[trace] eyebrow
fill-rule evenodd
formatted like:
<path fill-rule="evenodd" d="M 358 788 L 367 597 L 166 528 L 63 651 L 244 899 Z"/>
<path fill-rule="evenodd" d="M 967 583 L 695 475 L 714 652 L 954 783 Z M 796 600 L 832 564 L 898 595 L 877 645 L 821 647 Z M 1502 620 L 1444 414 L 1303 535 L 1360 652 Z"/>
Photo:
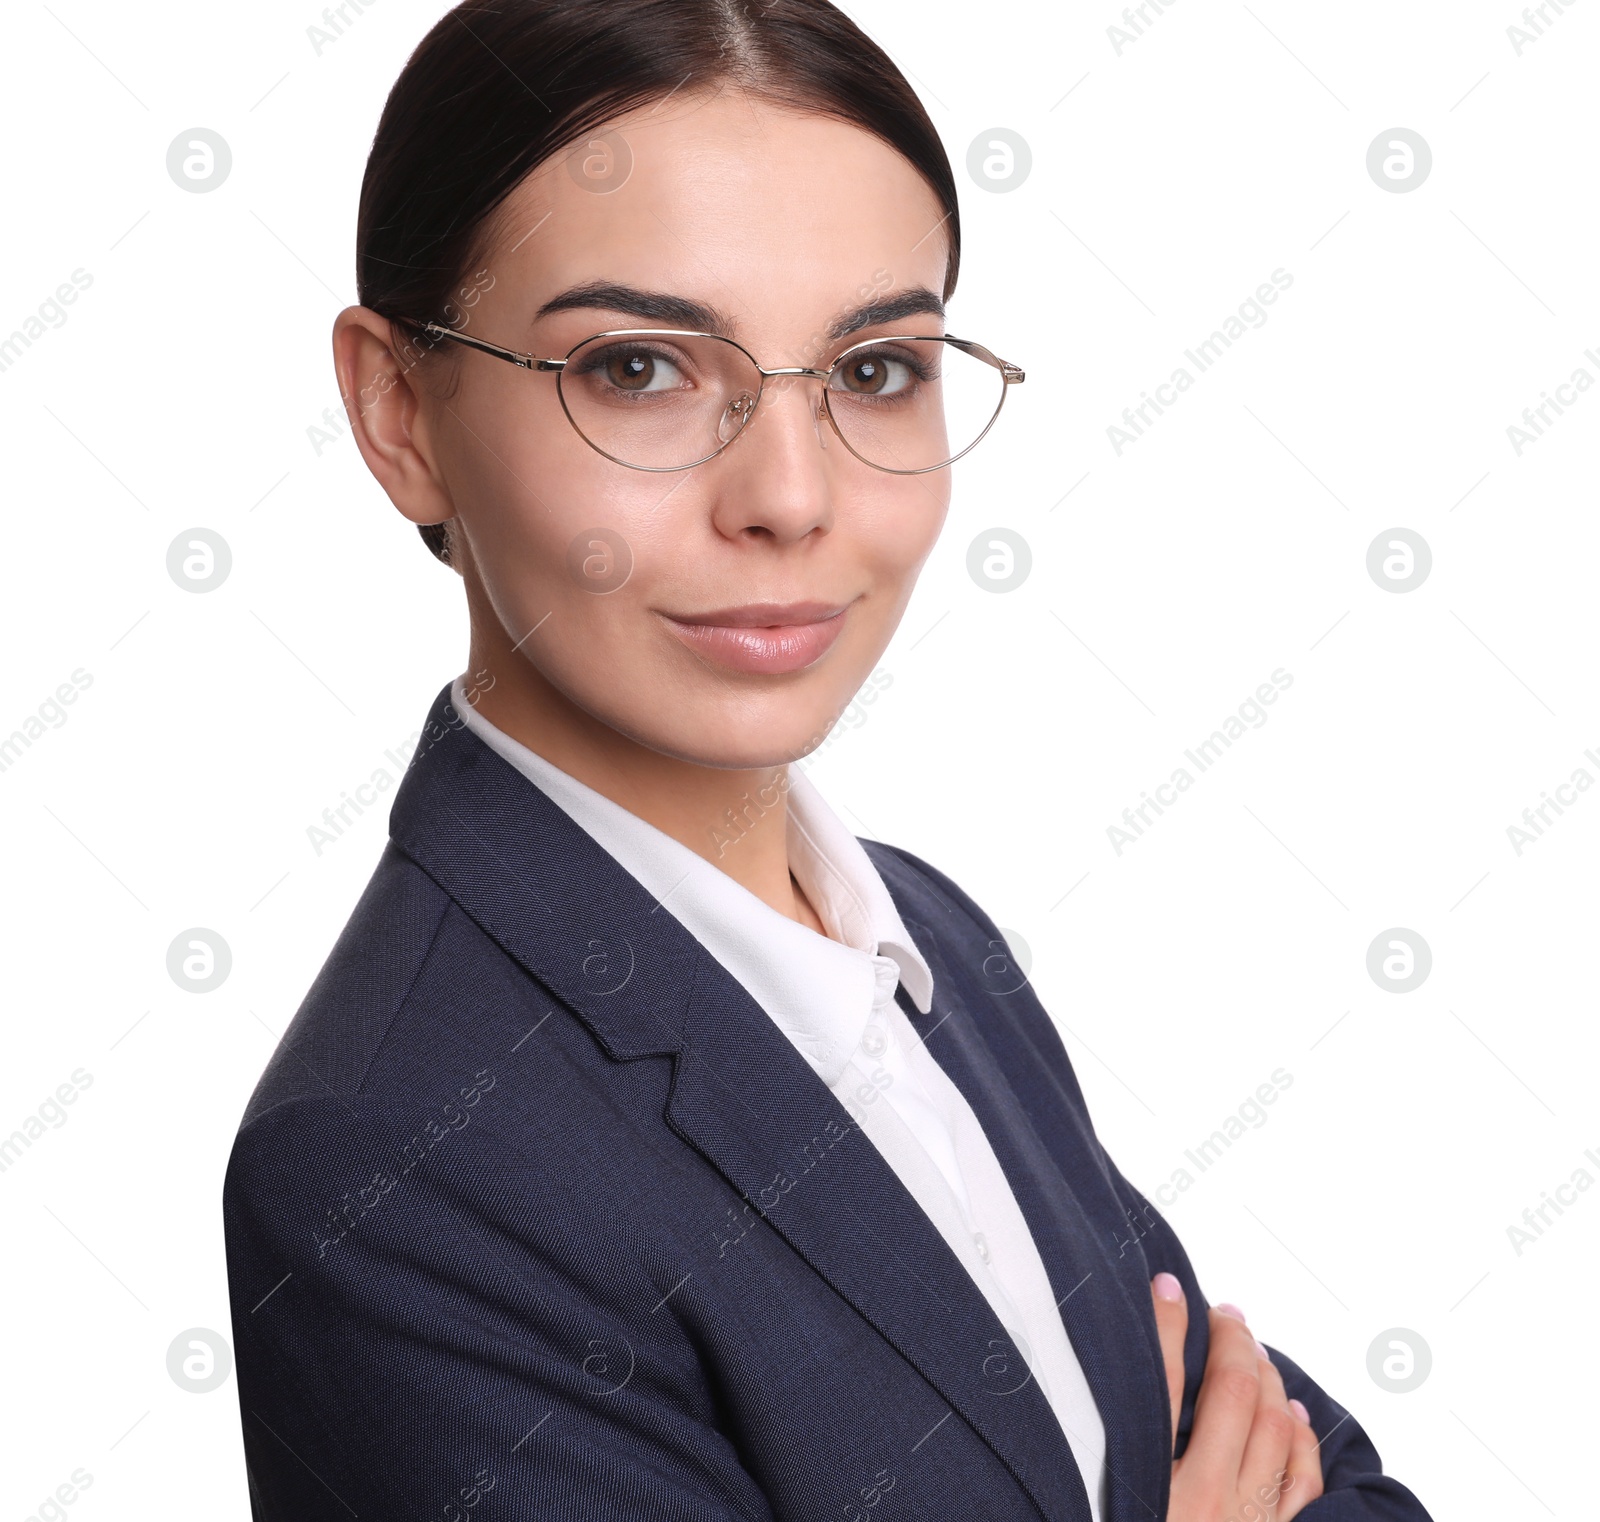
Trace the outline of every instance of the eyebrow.
<path fill-rule="evenodd" d="M 622 283 L 593 281 L 571 287 L 548 300 L 536 311 L 534 320 L 565 310 L 599 309 L 623 312 L 630 316 L 732 338 L 736 325 L 732 318 L 712 305 L 671 294 L 647 291 Z M 917 286 L 858 306 L 836 316 L 824 335 L 830 342 L 843 339 L 865 327 L 895 321 L 915 315 L 931 315 L 943 319 L 945 311 L 942 301 L 928 288 Z"/>

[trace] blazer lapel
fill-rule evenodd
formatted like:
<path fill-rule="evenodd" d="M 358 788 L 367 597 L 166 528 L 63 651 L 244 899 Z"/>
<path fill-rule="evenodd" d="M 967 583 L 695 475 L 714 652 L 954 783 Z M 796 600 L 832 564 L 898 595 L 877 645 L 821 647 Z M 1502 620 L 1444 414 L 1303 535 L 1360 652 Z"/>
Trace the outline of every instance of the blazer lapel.
<path fill-rule="evenodd" d="M 747 992 L 708 955 L 703 953 L 685 1021 L 686 1046 L 679 1056 L 667 1121 L 751 1201 L 762 1207 L 765 1219 L 918 1370 L 1000 1457 L 1051 1522 L 1089 1522 L 1087 1492 L 1064 1434 L 997 1317 L 936 1228 L 879 1152 Z"/>
<path fill-rule="evenodd" d="M 390 812 L 391 841 L 446 890 L 459 906 L 528 971 L 584 1019 L 609 1055 L 621 1060 L 676 1051 L 682 1044 L 680 1025 L 699 948 L 669 917 L 633 877 L 552 800 L 465 727 L 450 702 L 448 684 L 436 698 Z"/>
<path fill-rule="evenodd" d="M 886 1161 L 747 991 L 624 868 L 557 805 L 462 725 L 445 686 L 439 694 L 390 812 L 393 844 L 429 873 L 490 936 L 588 1025 L 608 1053 L 619 1059 L 671 1053 L 675 1070 L 665 1118 L 835 1289 L 912 1364 L 1000 1457 L 1050 1522 L 1090 1522 L 1087 1494 L 1065 1437 L 1034 1380 L 1017 1385 L 1018 1356 L 986 1300 Z M 999 1076 L 973 1064 L 959 1081 L 988 1132 L 1010 1101 L 999 1097 L 980 1110 L 975 1089 Z M 1032 1188 L 1024 1207 L 1034 1228 L 1055 1202 Z M 999 1156 L 1007 1172 L 1035 1161 L 1014 1140 Z M 1090 1345 L 1106 1356 L 1097 1318 L 1108 1314 L 1095 1289 Z"/>
<path fill-rule="evenodd" d="M 1094 1157 L 1084 1156 L 1080 1173 L 1067 1177 L 1041 1139 L 1027 1103 L 1015 1092 L 962 1002 L 959 988 L 935 935 L 901 909 L 902 916 L 934 973 L 933 1008 L 923 1016 L 902 990 L 899 1001 L 932 1054 L 970 1103 L 1008 1180 L 1045 1265 L 1069 1337 L 1103 1419 L 1107 1440 L 1108 1493 L 1102 1522 L 1147 1522 L 1165 1515 L 1170 1481 L 1170 1444 L 1152 1444 L 1148 1434 L 1170 1432 L 1161 1355 L 1148 1293 L 1136 1305 L 1118 1269 L 1111 1230 L 1090 1220 L 1083 1200 L 1101 1192 L 1110 1196 L 1105 1213 L 1115 1216 L 1115 1239 L 1122 1242 L 1123 1209 Z M 1033 1107 L 1043 1117 L 1055 1099 L 1045 1095 Z"/>

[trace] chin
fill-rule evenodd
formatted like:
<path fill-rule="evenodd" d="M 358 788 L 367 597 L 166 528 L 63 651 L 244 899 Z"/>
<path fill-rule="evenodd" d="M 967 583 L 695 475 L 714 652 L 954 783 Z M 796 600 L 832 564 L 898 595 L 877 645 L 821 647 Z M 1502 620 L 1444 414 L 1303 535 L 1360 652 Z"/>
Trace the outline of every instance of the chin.
<path fill-rule="evenodd" d="M 697 742 L 689 742 L 691 748 L 672 752 L 684 759 L 706 767 L 728 770 L 759 770 L 780 767 L 792 761 L 802 759 L 822 742 L 809 735 L 792 739 L 776 738 L 770 740 L 748 736 L 722 744 L 707 744 L 703 738 Z"/>
<path fill-rule="evenodd" d="M 754 770 L 777 767 L 805 757 L 822 744 L 833 721 L 828 714 L 806 715 L 800 723 L 791 712 L 769 724 L 751 722 L 750 713 L 736 711 L 715 714 L 674 728 L 672 734 L 634 734 L 649 747 L 697 765 L 725 770 Z"/>

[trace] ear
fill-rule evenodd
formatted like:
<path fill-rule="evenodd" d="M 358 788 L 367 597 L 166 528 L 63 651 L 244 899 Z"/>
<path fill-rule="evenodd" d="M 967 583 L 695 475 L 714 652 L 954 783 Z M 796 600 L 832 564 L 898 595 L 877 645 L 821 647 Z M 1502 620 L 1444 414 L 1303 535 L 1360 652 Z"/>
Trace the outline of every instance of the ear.
<path fill-rule="evenodd" d="M 455 509 L 437 464 L 418 363 L 422 352 L 389 320 L 368 308 L 353 305 L 338 313 L 332 336 L 336 375 L 356 444 L 370 471 L 405 518 L 417 524 L 436 524 L 455 517 Z"/>

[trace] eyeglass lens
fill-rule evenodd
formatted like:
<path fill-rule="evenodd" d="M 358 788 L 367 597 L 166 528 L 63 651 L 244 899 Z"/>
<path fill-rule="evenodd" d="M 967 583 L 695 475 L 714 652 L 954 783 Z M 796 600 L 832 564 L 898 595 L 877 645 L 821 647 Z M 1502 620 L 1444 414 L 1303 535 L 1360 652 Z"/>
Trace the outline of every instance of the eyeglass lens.
<path fill-rule="evenodd" d="M 598 449 L 621 462 L 641 468 L 680 469 L 701 462 L 732 441 L 749 421 L 762 379 L 750 358 L 733 343 L 711 336 L 688 335 L 594 338 L 570 355 L 559 376 L 562 401 L 578 430 Z M 984 431 L 1001 405 L 1005 381 L 997 368 L 939 339 L 895 339 L 855 350 L 836 369 L 826 387 L 826 404 L 841 436 L 858 455 L 883 469 L 906 471 L 936 468 L 965 451 Z M 780 376 L 769 383 L 768 399 L 796 380 Z"/>

